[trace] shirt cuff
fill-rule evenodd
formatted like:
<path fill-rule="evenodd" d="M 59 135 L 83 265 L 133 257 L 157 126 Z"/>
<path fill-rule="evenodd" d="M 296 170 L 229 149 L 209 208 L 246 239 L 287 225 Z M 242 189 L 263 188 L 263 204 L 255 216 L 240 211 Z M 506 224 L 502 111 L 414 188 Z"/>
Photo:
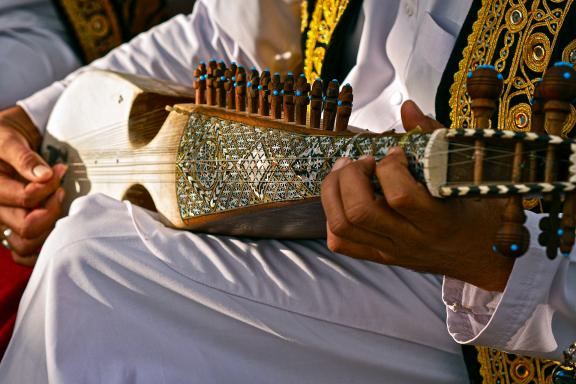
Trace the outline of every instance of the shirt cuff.
<path fill-rule="evenodd" d="M 16 104 L 24 109 L 24 110 L 38 129 L 41 135 L 44 135 L 47 123 L 51 112 L 58 99 L 66 87 L 60 82 L 56 82 L 51 85 L 35 93 L 29 97 L 19 101 Z"/>
<path fill-rule="evenodd" d="M 510 351 L 538 351 L 543 352 L 554 349 L 552 345 L 548 345 L 542 340 L 550 340 L 551 329 L 550 321 L 542 321 L 549 309 L 548 299 L 555 274 L 563 257 L 559 256 L 553 261 L 546 257 L 544 248 L 537 243 L 539 215 L 528 212 L 527 226 L 531 233 L 531 243 L 528 252 L 516 260 L 504 293 L 490 292 L 461 281 L 446 277 L 443 284 L 443 300 L 447 307 L 447 321 L 448 329 L 454 340 L 460 343 L 484 345 Z M 536 338 L 529 336 L 535 334 L 541 335 Z"/>

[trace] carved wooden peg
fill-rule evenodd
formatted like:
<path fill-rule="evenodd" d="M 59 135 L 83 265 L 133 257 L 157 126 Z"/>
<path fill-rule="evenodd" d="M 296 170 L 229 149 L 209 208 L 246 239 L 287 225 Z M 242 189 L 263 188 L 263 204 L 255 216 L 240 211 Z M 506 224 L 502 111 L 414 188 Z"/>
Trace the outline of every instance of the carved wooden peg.
<path fill-rule="evenodd" d="M 244 112 L 246 109 L 246 92 L 247 94 L 246 85 L 246 73 L 243 71 L 241 66 L 239 66 L 236 75 L 235 89 L 236 97 L 236 111 L 240 112 Z"/>
<path fill-rule="evenodd" d="M 526 217 L 523 207 L 521 196 L 514 196 L 509 198 L 502 216 L 503 221 L 497 233 L 494 246 L 495 250 L 504 255 L 510 257 L 518 257 L 523 255 L 529 247 L 530 239 L 530 235 L 524 224 Z"/>
<path fill-rule="evenodd" d="M 471 99 L 471 106 L 475 123 L 475 128 L 480 129 L 485 129 L 490 128 L 490 119 L 497 106 L 498 99 L 502 91 L 503 85 L 503 79 L 501 74 L 497 72 L 493 66 L 489 65 L 480 65 L 473 71 L 469 72 L 466 84 L 468 93 Z"/>
<path fill-rule="evenodd" d="M 231 66 L 225 73 L 225 79 L 224 86 L 226 93 L 226 108 L 231 110 L 235 110 L 236 106 L 235 99 L 236 99 L 235 92 L 235 69 Z"/>
<path fill-rule="evenodd" d="M 277 119 L 281 119 L 282 115 L 281 86 L 282 88 L 281 81 L 279 73 L 275 73 L 272 78 L 271 82 L 269 83 L 270 97 L 270 106 L 271 110 L 272 118 Z"/>
<path fill-rule="evenodd" d="M 546 132 L 544 126 L 544 116 L 543 101 L 542 96 L 540 91 L 541 81 L 540 79 L 535 85 L 533 96 L 530 101 L 531 107 L 531 131 L 540 134 L 545 134 Z"/>
<path fill-rule="evenodd" d="M 343 86 L 338 98 L 338 104 L 335 131 L 339 132 L 347 130 L 349 118 L 351 114 L 352 110 L 353 92 L 350 83 Z"/>
<path fill-rule="evenodd" d="M 493 66 L 489 65 L 479 65 L 475 71 L 468 72 L 467 85 L 467 91 L 471 98 L 471 107 L 473 114 L 476 129 L 486 129 L 490 128 L 490 118 L 497 106 L 497 102 L 503 86 L 503 80 L 502 75 L 497 72 Z M 483 179 L 484 155 L 484 142 L 481 140 L 475 140 L 474 165 L 474 183 L 478 185 L 482 183 Z"/>
<path fill-rule="evenodd" d="M 322 80 L 319 78 L 314 81 L 310 94 L 310 124 L 311 128 L 319 129 L 320 127 L 322 108 L 322 103 L 323 85 Z"/>
<path fill-rule="evenodd" d="M 259 113 L 263 116 L 270 116 L 270 110 L 269 97 L 270 93 L 269 89 L 269 85 L 271 81 L 271 76 L 269 70 L 265 69 L 262 73 L 260 81 L 260 85 L 258 86 L 259 94 Z"/>
<path fill-rule="evenodd" d="M 540 91 L 544 104 L 543 108 L 545 116 L 544 121 L 545 129 L 549 134 L 562 136 L 562 129 L 570 113 L 571 105 L 576 98 L 576 72 L 572 63 L 560 62 L 547 70 L 540 86 Z"/>
<path fill-rule="evenodd" d="M 216 105 L 216 97 L 217 79 L 216 75 L 217 69 L 217 63 L 215 59 L 212 59 L 208 64 L 206 76 L 206 101 L 208 105 L 212 106 Z"/>
<path fill-rule="evenodd" d="M 295 102 L 295 116 L 296 124 L 302 125 L 306 125 L 307 111 L 307 106 L 309 103 L 308 94 L 310 91 L 310 84 L 308 83 L 304 74 L 300 74 L 296 81 Z"/>
<path fill-rule="evenodd" d="M 294 122 L 295 101 L 294 98 L 294 85 L 295 85 L 293 73 L 292 72 L 288 72 L 285 78 L 284 84 L 282 92 L 283 100 L 284 121 L 288 122 Z"/>
<path fill-rule="evenodd" d="M 502 217 L 502 222 L 496 236 L 495 248 L 502 254 L 509 257 L 519 257 L 525 253 L 529 245 L 530 235 L 524 224 L 526 217 L 521 196 L 513 196 L 509 198 Z M 520 184 L 522 180 L 522 168 L 524 148 L 522 141 L 518 141 L 515 145 L 515 150 L 512 167 L 511 183 L 515 184 Z"/>
<path fill-rule="evenodd" d="M 323 106 L 324 112 L 322 128 L 324 130 L 333 130 L 336 117 L 337 101 L 339 93 L 339 84 L 338 80 L 334 79 L 329 82 L 324 99 Z"/>
<path fill-rule="evenodd" d="M 260 83 L 259 73 L 255 74 L 251 72 L 249 75 L 251 77 L 247 84 L 247 92 L 248 112 L 252 114 L 258 114 L 259 96 L 259 90 L 258 90 Z"/>
<path fill-rule="evenodd" d="M 194 76 L 196 80 L 194 81 L 195 95 L 195 104 L 205 104 L 206 102 L 205 91 L 206 93 L 206 66 L 204 62 L 201 62 L 197 67 L 194 72 Z"/>
<path fill-rule="evenodd" d="M 216 102 L 218 106 L 219 107 L 224 108 L 226 105 L 226 92 L 225 85 L 227 80 L 222 69 L 217 69 L 216 74 Z"/>

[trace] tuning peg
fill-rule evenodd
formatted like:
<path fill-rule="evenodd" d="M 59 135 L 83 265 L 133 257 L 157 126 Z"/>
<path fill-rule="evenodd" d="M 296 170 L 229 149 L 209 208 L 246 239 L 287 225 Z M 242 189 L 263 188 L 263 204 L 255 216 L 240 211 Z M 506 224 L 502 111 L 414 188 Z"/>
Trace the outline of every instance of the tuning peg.
<path fill-rule="evenodd" d="M 557 135 L 562 135 L 562 129 L 571 110 L 571 105 L 576 98 L 576 72 L 573 65 L 567 62 L 559 62 L 547 70 L 540 85 L 540 91 L 544 103 L 543 108 L 545 116 L 544 121 L 545 130 L 550 134 Z"/>
<path fill-rule="evenodd" d="M 468 73 L 467 80 L 467 91 L 471 99 L 471 107 L 473 114 L 475 129 L 486 129 L 490 128 L 490 118 L 497 106 L 497 101 L 502 89 L 503 83 L 502 75 L 496 71 L 494 67 L 490 65 L 479 65 L 475 70 Z M 478 185 L 482 183 L 483 179 L 484 155 L 484 142 L 478 138 L 474 145 L 474 183 Z"/>
<path fill-rule="evenodd" d="M 254 114 L 258 113 L 258 105 L 259 93 L 258 89 L 260 82 L 259 74 L 256 71 L 256 74 L 250 73 L 251 78 L 247 85 L 247 89 L 248 111 L 249 113 Z"/>
<path fill-rule="evenodd" d="M 310 124 L 311 128 L 319 129 L 320 125 L 322 109 L 322 102 L 323 84 L 321 79 L 317 78 L 314 82 L 311 89 L 310 94 Z"/>
<path fill-rule="evenodd" d="M 194 77 L 197 79 L 194 81 L 195 95 L 195 100 L 196 104 L 200 105 L 201 104 L 205 104 L 206 100 L 205 101 L 206 81 L 206 66 L 204 62 L 201 62 L 194 71 Z"/>
<path fill-rule="evenodd" d="M 494 249 L 505 256 L 512 257 L 518 257 L 524 254 L 528 248 L 530 239 L 530 234 L 523 224 L 526 219 L 523 208 L 521 196 L 513 196 L 508 201 L 505 207 L 502 217 L 503 221 L 496 235 Z"/>
<path fill-rule="evenodd" d="M 281 119 L 282 112 L 281 91 L 281 82 L 279 73 L 275 73 L 272 78 L 269 84 L 270 96 L 270 106 L 271 110 L 272 118 L 277 119 Z"/>
<path fill-rule="evenodd" d="M 246 74 L 242 66 L 239 66 L 236 75 L 235 89 L 236 97 L 236 112 L 244 112 L 246 109 Z"/>
<path fill-rule="evenodd" d="M 352 111 L 352 105 L 353 97 L 352 88 L 350 84 L 345 84 L 342 88 L 338 97 L 338 104 L 335 130 L 337 132 L 346 130 L 348 126 L 348 122 Z"/>
<path fill-rule="evenodd" d="M 215 59 L 211 59 L 208 64 L 206 76 L 206 101 L 208 105 L 212 106 L 217 104 L 216 99 L 217 78 L 216 77 L 217 67 L 217 63 Z"/>
<path fill-rule="evenodd" d="M 323 119 L 322 130 L 331 130 L 333 129 L 336 117 L 337 101 L 338 96 L 339 92 L 339 84 L 338 80 L 334 79 L 329 82 L 324 99 L 323 106 L 324 114 Z"/>
<path fill-rule="evenodd" d="M 283 100 L 283 104 L 284 118 L 286 122 L 294 122 L 294 113 L 295 109 L 294 102 L 295 104 L 294 95 L 294 77 L 292 72 L 288 72 L 285 78 L 284 85 L 282 92 Z"/>
<path fill-rule="evenodd" d="M 269 70 L 265 69 L 262 73 L 260 81 L 260 85 L 258 86 L 259 94 L 259 111 L 262 116 L 269 116 L 270 112 L 269 101 L 269 97 L 270 93 L 269 88 L 268 89 L 271 79 Z"/>
<path fill-rule="evenodd" d="M 226 108 L 230 110 L 236 110 L 235 95 L 235 72 L 234 63 L 232 63 L 229 69 L 225 71 L 225 77 L 224 86 L 226 93 Z"/>
<path fill-rule="evenodd" d="M 216 100 L 218 107 L 224 108 L 226 105 L 226 88 L 225 90 L 226 77 L 224 76 L 224 72 L 221 68 L 216 71 Z"/>
<path fill-rule="evenodd" d="M 471 110 L 472 108 L 476 129 L 486 129 L 490 127 L 490 119 L 497 106 L 497 101 L 501 93 L 503 85 L 503 78 L 501 74 L 497 72 L 494 66 L 488 65 L 479 65 L 475 70 L 468 73 L 466 84 L 468 93 L 471 99 Z"/>
<path fill-rule="evenodd" d="M 541 135 L 546 133 L 544 126 L 544 116 L 543 101 L 542 96 L 540 91 L 541 79 L 535 85 L 533 96 L 530 101 L 531 107 L 531 121 L 532 119 L 531 127 L 531 131 Z"/>
<path fill-rule="evenodd" d="M 295 106 L 296 124 L 302 125 L 306 125 L 307 107 L 309 103 L 308 94 L 310 91 L 310 84 L 308 83 L 304 74 L 300 74 L 296 82 L 295 102 Z"/>
<path fill-rule="evenodd" d="M 502 216 L 502 222 L 496 235 L 495 244 L 496 250 L 502 254 L 509 257 L 518 257 L 524 254 L 528 248 L 530 239 L 530 234 L 524 225 L 526 218 L 524 211 L 522 196 L 517 195 L 509 197 Z M 522 180 L 522 168 L 524 148 L 522 142 L 518 141 L 515 145 L 515 149 L 512 167 L 511 182 L 518 185 Z"/>

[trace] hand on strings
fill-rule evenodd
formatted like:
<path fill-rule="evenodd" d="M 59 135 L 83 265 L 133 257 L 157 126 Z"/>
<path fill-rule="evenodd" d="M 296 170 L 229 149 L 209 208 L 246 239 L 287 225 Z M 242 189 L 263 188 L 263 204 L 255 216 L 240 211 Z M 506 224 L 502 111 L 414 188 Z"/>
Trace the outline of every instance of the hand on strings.
<path fill-rule="evenodd" d="M 60 186 L 60 181 L 66 171 L 66 167 L 62 164 L 51 167 L 34 151 L 40 146 L 41 137 L 38 131 L 23 109 L 19 107 L 14 107 L 0 112 L 0 236 L 3 246 L 10 249 L 15 262 L 32 267 L 36 260 L 38 252 L 60 215 L 61 203 L 65 193 Z"/>
<path fill-rule="evenodd" d="M 327 218 L 328 246 L 331 250 L 357 258 L 409 268 L 417 271 L 441 274 L 465 281 L 485 289 L 494 291 L 503 290 L 514 262 L 491 251 L 492 243 L 500 221 L 501 201 L 460 199 L 443 200 L 432 197 L 424 185 L 416 181 L 409 172 L 407 159 L 402 149 L 393 147 L 386 157 L 377 163 L 371 156 L 355 161 L 345 158 L 339 159 L 331 173 L 322 183 L 322 202 Z M 413 102 L 409 101 L 402 106 L 401 114 L 404 127 L 408 131 L 418 126 L 426 132 L 440 127 L 439 123 L 424 115 Z M 371 183 L 375 174 L 382 190 L 382 194 L 376 194 Z"/>

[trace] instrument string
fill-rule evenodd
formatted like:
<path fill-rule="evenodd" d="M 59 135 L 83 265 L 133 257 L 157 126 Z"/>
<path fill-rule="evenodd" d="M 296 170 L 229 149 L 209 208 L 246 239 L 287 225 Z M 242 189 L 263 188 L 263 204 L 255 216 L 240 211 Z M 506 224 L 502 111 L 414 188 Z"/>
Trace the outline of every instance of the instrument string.
<path fill-rule="evenodd" d="M 167 112 L 163 107 L 130 116 L 130 123 L 122 122 L 109 124 L 97 129 L 71 137 L 67 140 L 79 147 L 86 143 L 93 148 L 103 148 L 81 151 L 85 161 L 68 164 L 77 181 L 88 181 L 96 183 L 117 183 L 134 181 L 118 179 L 121 177 L 142 179 L 146 177 L 168 175 L 173 177 L 176 173 L 176 160 L 178 148 L 153 148 L 137 149 L 127 148 L 132 144 L 127 127 L 137 127 L 138 136 L 152 137 L 157 133 L 166 119 Z M 266 155 L 259 160 L 243 158 L 189 159 L 194 164 L 213 164 L 222 165 L 222 171 L 235 172 L 225 167 L 231 163 L 241 171 L 258 171 L 251 168 L 240 168 L 244 164 L 262 162 L 271 163 L 266 171 L 276 175 L 286 174 L 290 177 L 300 177 L 297 172 L 290 168 L 290 163 L 301 160 L 311 162 L 335 162 L 340 156 L 319 156 L 307 157 Z M 462 153 L 465 159 L 450 163 L 450 166 L 466 166 L 474 163 L 473 152 L 475 148 L 472 144 L 450 142 L 450 150 L 434 153 L 440 155 Z M 489 148 L 483 162 L 496 165 L 510 165 L 510 160 L 514 154 L 513 150 Z M 259 180 L 252 183 L 258 184 L 313 183 L 319 184 L 322 180 Z M 344 146 L 346 156 L 351 154 L 356 141 L 364 135 L 360 133 L 352 137 Z M 163 135 L 165 141 L 179 143 L 182 132 L 168 132 Z M 545 150 L 535 152 L 527 148 L 522 154 L 530 154 L 538 160 L 545 159 Z M 146 181 L 152 183 L 174 183 L 174 177 L 167 180 L 155 179 Z M 168 166 L 172 169 L 148 169 L 144 168 L 130 169 L 130 167 Z M 165 155 L 175 156 L 173 161 L 158 160 Z M 113 177 L 115 180 L 103 180 L 107 177 Z M 569 161 L 561 159 L 561 163 Z M 227 184 L 219 181 L 220 185 Z M 251 182 L 244 180 L 247 184 Z"/>

